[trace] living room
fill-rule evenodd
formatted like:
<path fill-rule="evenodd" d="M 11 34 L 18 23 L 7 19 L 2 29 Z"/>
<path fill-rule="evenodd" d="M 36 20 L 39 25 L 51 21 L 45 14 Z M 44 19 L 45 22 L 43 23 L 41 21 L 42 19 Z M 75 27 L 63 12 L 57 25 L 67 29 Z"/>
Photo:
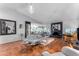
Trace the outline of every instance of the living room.
<path fill-rule="evenodd" d="M 78 22 L 79 22 L 78 18 L 79 20 L 78 14 L 79 16 L 79 10 L 78 12 L 79 8 L 79 4 L 75 3 L 0 3 L 0 56 L 79 56 L 79 26 Z"/>

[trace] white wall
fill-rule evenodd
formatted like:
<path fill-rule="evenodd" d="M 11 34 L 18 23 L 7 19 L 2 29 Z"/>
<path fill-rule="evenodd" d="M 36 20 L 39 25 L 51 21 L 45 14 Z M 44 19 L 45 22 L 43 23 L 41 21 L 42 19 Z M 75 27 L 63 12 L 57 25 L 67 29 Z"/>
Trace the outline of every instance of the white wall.
<path fill-rule="evenodd" d="M 29 20 L 27 18 L 23 16 L 19 13 L 11 9 L 4 8 L 0 8 L 0 19 L 2 19 L 15 20 L 16 22 L 16 34 L 8 35 L 0 35 L 0 44 L 11 42 L 19 40 L 21 40 L 20 37 L 20 33 L 24 33 L 22 34 L 25 35 L 25 20 Z M 23 25 L 22 29 L 19 29 L 19 24 L 22 24 Z"/>

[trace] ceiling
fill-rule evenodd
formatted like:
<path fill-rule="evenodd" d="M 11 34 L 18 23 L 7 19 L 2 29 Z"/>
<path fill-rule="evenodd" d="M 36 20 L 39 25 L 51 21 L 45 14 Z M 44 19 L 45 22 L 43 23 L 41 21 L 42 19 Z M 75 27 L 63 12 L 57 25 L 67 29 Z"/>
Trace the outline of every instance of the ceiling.
<path fill-rule="evenodd" d="M 78 9 L 79 4 L 77 4 L 69 3 L 71 4 L 67 3 L 5 3 L 3 4 L 4 3 L 0 4 L 1 9 L 2 8 L 4 8 L 2 7 L 11 9 L 15 10 L 21 14 L 26 16 L 27 18 L 27 16 L 31 18 L 31 20 L 37 21 L 39 23 L 51 23 L 57 21 L 70 20 L 71 21 L 72 20 L 76 20 L 77 19 Z"/>

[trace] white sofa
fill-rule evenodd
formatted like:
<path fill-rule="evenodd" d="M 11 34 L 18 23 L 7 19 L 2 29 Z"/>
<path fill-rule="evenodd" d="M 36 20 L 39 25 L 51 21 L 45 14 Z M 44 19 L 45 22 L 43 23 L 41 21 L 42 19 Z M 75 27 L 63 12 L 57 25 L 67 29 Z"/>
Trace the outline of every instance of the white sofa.
<path fill-rule="evenodd" d="M 54 39 L 47 37 L 42 37 L 39 35 L 31 35 L 27 36 L 27 38 L 23 40 L 23 41 L 27 43 L 31 42 L 32 45 L 39 42 L 41 44 L 45 46 L 52 42 L 53 40 L 54 42 Z"/>
<path fill-rule="evenodd" d="M 58 52 L 51 54 L 47 51 L 45 51 L 41 54 L 44 56 L 79 56 L 79 51 L 73 48 L 67 47 L 63 47 L 61 51 L 62 52 Z"/>

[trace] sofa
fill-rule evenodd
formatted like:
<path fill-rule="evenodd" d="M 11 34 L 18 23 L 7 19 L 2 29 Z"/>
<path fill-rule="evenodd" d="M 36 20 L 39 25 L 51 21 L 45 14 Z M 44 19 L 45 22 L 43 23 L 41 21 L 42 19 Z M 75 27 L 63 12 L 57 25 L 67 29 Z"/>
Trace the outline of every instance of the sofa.
<path fill-rule="evenodd" d="M 42 37 L 39 35 L 28 35 L 27 38 L 26 37 L 23 41 L 26 43 L 29 43 L 29 41 L 32 45 L 35 44 L 39 43 L 45 46 L 52 42 L 53 40 L 54 42 L 54 37 L 53 39 L 48 37 L 49 36 Z"/>
<path fill-rule="evenodd" d="M 76 50 L 76 49 L 65 46 L 65 47 L 62 48 L 61 52 L 58 52 L 51 54 L 47 51 L 45 51 L 40 55 L 45 56 L 79 56 L 79 50 Z"/>

